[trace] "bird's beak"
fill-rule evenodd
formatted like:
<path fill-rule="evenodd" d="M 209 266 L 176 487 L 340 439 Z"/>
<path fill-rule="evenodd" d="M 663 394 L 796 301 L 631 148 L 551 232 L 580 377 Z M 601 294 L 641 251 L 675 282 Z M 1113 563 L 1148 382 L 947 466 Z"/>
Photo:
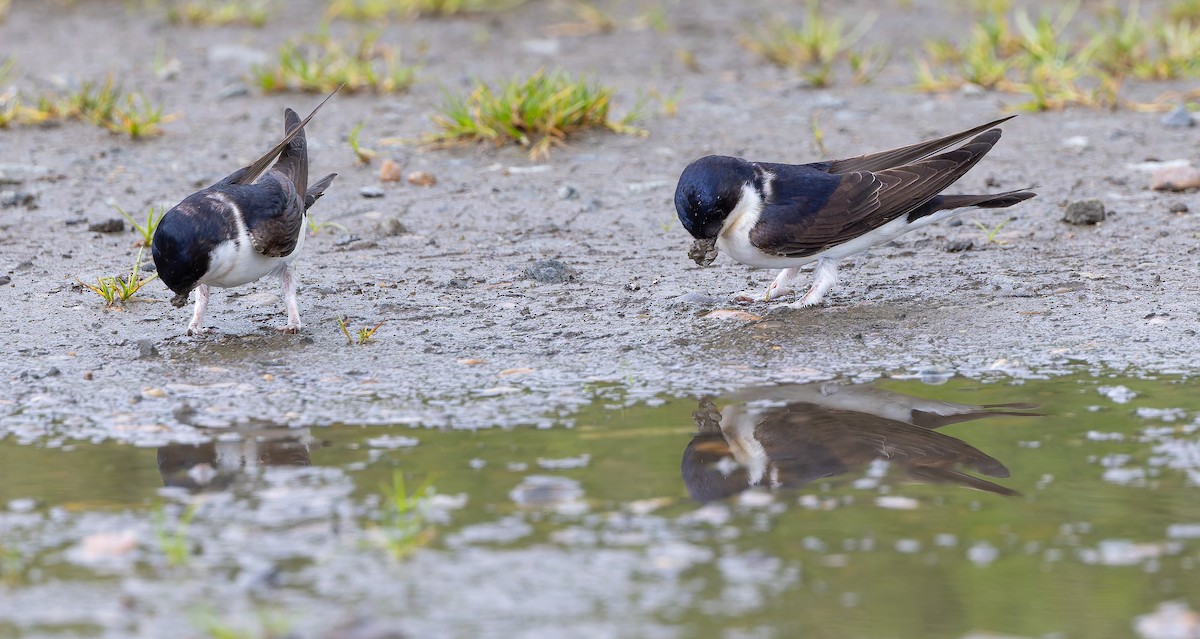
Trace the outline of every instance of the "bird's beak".
<path fill-rule="evenodd" d="M 190 291 L 188 293 L 178 294 L 176 295 L 170 300 L 172 305 L 177 308 L 181 308 L 187 304 Z"/>

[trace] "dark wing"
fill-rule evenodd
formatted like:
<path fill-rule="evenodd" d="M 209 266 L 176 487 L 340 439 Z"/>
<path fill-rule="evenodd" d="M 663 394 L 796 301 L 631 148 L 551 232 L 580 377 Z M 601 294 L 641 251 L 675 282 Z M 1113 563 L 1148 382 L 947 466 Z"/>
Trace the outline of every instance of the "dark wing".
<path fill-rule="evenodd" d="M 816 163 L 812 165 L 834 174 L 839 174 L 860 171 L 879 171 L 904 165 L 927 157 L 939 151 L 998 125 L 1017 116 L 1012 115 L 964 131 L 939 138 L 881 152 L 844 159 Z"/>
<path fill-rule="evenodd" d="M 773 463 L 779 466 L 806 462 L 811 459 L 809 451 L 820 450 L 821 465 L 830 466 L 829 458 L 837 459 L 837 464 L 847 469 L 864 465 L 875 459 L 887 459 L 904 468 L 929 468 L 948 469 L 961 465 L 993 477 L 1007 477 L 1009 473 L 1003 464 L 959 439 L 934 431 L 866 413 L 837 409 L 831 409 L 808 403 L 794 403 L 773 412 L 760 423 L 755 433 Z"/>
<path fill-rule="evenodd" d="M 815 254 L 860 236 L 910 212 L 931 200 L 975 165 L 1000 140 L 1000 129 L 992 129 L 981 134 L 960 148 L 899 167 L 875 171 L 855 171 L 832 176 L 810 165 L 759 164 L 777 177 L 772 182 L 773 191 L 750 235 L 750 243 L 767 253 L 787 257 L 802 257 Z M 812 183 L 829 179 L 839 180 L 823 203 L 811 198 Z M 947 207 L 935 202 L 934 209 Z"/>
<path fill-rule="evenodd" d="M 304 222 L 305 209 L 303 200 L 290 179 L 278 171 L 271 170 L 260 182 L 249 185 L 229 185 L 218 189 L 240 210 L 256 252 L 269 257 L 284 257 L 290 255 L 296 248 Z"/>

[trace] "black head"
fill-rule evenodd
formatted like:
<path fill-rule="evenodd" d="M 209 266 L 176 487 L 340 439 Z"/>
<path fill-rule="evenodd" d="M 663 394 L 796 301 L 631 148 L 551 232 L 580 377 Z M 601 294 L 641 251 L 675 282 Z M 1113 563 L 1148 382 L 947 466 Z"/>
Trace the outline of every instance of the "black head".
<path fill-rule="evenodd" d="M 740 200 L 744 186 L 751 183 L 761 192 L 764 176 L 754 165 L 742 159 L 724 156 L 706 156 L 695 161 L 686 167 L 679 180 L 674 201 L 680 221 L 692 236 L 699 239 L 712 239 L 717 237 L 726 218 L 736 207 Z"/>
<path fill-rule="evenodd" d="M 159 223 L 152 240 L 152 255 L 159 277 L 168 288 L 177 294 L 185 296 L 197 286 L 198 280 L 208 271 L 212 251 L 220 241 L 219 235 L 200 216 L 188 214 L 177 208 L 167 212 Z"/>

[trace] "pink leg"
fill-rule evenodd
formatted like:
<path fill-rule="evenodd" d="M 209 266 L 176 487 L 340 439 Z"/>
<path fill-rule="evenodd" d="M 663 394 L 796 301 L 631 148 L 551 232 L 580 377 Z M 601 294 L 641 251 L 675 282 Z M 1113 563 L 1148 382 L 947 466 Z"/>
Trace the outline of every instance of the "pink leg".
<path fill-rule="evenodd" d="M 288 316 L 288 324 L 278 330 L 284 333 L 293 334 L 298 332 L 302 327 L 298 308 L 296 279 L 288 267 L 285 266 L 278 276 L 282 285 L 283 297 Z"/>
<path fill-rule="evenodd" d="M 210 290 L 208 285 L 201 284 L 196 289 L 196 300 L 194 306 L 194 310 L 193 317 L 187 329 L 187 335 L 193 335 L 211 332 L 212 328 L 204 328 L 202 325 L 203 317 L 209 300 Z"/>

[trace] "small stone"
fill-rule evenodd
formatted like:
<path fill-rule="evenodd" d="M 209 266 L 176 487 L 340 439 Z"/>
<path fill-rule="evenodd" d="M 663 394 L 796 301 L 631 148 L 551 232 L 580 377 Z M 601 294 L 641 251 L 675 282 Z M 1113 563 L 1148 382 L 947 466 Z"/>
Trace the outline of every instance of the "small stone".
<path fill-rule="evenodd" d="M 462 364 L 468 366 L 476 366 L 485 363 L 485 360 L 478 358 L 465 358 L 457 360 L 457 363 Z"/>
<path fill-rule="evenodd" d="M 378 223 L 379 233 L 386 237 L 392 237 L 406 234 L 409 232 L 406 226 L 396 217 L 389 217 L 382 220 Z"/>
<path fill-rule="evenodd" d="M 563 185 L 558 189 L 557 194 L 560 199 L 569 200 L 578 199 L 580 196 L 579 192 L 574 186 L 568 185 Z"/>
<path fill-rule="evenodd" d="M 2 275 L 4 276 L 0 276 L 0 286 L 9 285 L 11 282 L 11 277 L 7 275 Z"/>
<path fill-rule="evenodd" d="M 762 317 L 745 311 L 734 309 L 716 309 L 702 316 L 703 319 L 710 319 L 733 320 L 751 322 L 757 322 L 762 320 Z"/>
<path fill-rule="evenodd" d="M 118 233 L 125 230 L 125 222 L 120 218 L 112 218 L 101 222 L 90 223 L 88 227 L 88 231 L 103 233 Z"/>
<path fill-rule="evenodd" d="M 1082 152 L 1090 148 L 1090 140 L 1085 136 L 1073 136 L 1063 140 L 1061 144 L 1063 148 L 1076 152 Z"/>
<path fill-rule="evenodd" d="M 407 179 L 410 184 L 416 186 L 430 187 L 435 185 L 437 181 L 436 177 L 432 174 L 422 171 L 415 171 L 408 174 Z"/>
<path fill-rule="evenodd" d="M 1167 128 L 1186 128 L 1195 126 L 1195 119 L 1191 112 L 1187 109 L 1186 105 L 1181 104 L 1161 119 L 1162 125 Z"/>
<path fill-rule="evenodd" d="M 560 261 L 553 259 L 544 259 L 537 261 L 525 268 L 523 272 L 524 277 L 543 283 L 561 283 L 571 280 L 577 272 Z"/>
<path fill-rule="evenodd" d="M 218 93 L 218 99 L 228 99 L 236 97 L 241 97 L 249 94 L 249 89 L 245 84 L 237 83 L 222 88 Z"/>
<path fill-rule="evenodd" d="M 1151 190 L 1182 191 L 1190 189 L 1200 188 L 1200 170 L 1190 166 L 1168 166 L 1154 171 L 1151 176 Z"/>
<path fill-rule="evenodd" d="M 948 241 L 944 247 L 944 251 L 954 253 L 959 252 L 963 252 L 973 249 L 973 240 L 969 239 L 956 239 Z"/>
<path fill-rule="evenodd" d="M 380 167 L 379 176 L 380 181 L 385 182 L 400 182 L 403 177 L 401 163 L 389 158 L 384 160 Z"/>
<path fill-rule="evenodd" d="M 1174 202 L 1168 207 L 1168 211 L 1172 213 L 1187 213 L 1189 210 L 1188 206 L 1182 202 Z"/>
<path fill-rule="evenodd" d="M 1102 202 L 1097 199 L 1092 199 L 1072 202 L 1067 206 L 1064 214 L 1063 221 L 1071 224 L 1080 225 L 1094 225 L 1104 220 L 1106 216 L 1105 208 Z"/>
<path fill-rule="evenodd" d="M 372 186 L 367 186 L 360 188 L 360 195 L 365 198 L 380 198 L 384 197 L 385 193 L 381 188 Z"/>
<path fill-rule="evenodd" d="M 157 350 L 153 341 L 148 339 L 137 340 L 137 345 L 139 352 L 138 359 L 142 360 L 155 358 L 159 356 L 159 352 Z"/>

